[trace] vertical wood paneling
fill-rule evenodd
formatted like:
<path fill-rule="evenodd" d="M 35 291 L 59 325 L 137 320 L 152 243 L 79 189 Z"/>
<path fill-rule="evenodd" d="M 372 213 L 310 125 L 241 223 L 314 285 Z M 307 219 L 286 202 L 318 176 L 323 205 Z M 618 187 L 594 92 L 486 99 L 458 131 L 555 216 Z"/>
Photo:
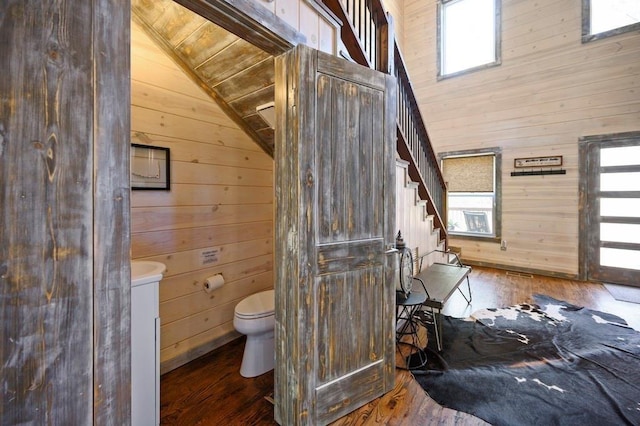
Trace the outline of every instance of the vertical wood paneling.
<path fill-rule="evenodd" d="M 502 238 L 507 240 L 507 251 L 500 251 L 500 244 L 452 238 L 451 244 L 461 246 L 464 258 L 474 261 L 572 275 L 578 274 L 578 140 L 581 136 L 637 131 L 640 118 L 639 80 L 640 34 L 632 32 L 588 43 L 581 44 L 581 5 L 579 1 L 559 2 L 548 0 L 537 2 L 502 0 L 502 64 L 497 67 L 441 81 L 436 81 L 436 1 L 405 0 L 405 57 L 411 79 L 435 149 L 440 152 L 499 146 L 503 149 L 502 176 Z M 563 176 L 510 177 L 514 158 L 562 155 L 567 174 Z"/>
<path fill-rule="evenodd" d="M 331 180 L 327 185 L 323 182 L 319 182 L 319 189 L 325 193 L 325 198 L 323 202 L 329 204 L 329 214 L 330 232 L 326 235 L 320 235 L 320 242 L 331 242 L 344 240 L 346 236 L 346 194 L 345 157 L 346 153 L 345 134 L 347 127 L 347 107 L 348 103 L 347 96 L 352 94 L 349 83 L 333 78 L 331 97 L 332 97 L 330 114 L 331 114 L 332 133 L 330 145 L 331 149 L 331 161 L 329 165 Z M 318 146 L 318 150 L 324 150 L 323 146 Z"/>
<path fill-rule="evenodd" d="M 360 127 L 361 115 L 365 115 L 365 111 L 360 112 L 361 107 L 360 100 L 362 97 L 362 92 L 353 85 L 350 89 L 349 98 L 347 105 L 345 135 L 344 143 L 346 158 L 345 183 L 343 191 L 345 196 L 346 208 L 346 233 L 348 239 L 359 239 L 363 238 L 364 225 L 361 220 L 361 207 L 362 201 L 360 195 L 360 177 L 358 174 L 360 167 L 360 161 L 361 144 L 371 143 L 370 136 L 363 132 L 361 137 Z M 371 117 L 371 110 L 369 110 L 369 117 L 361 117 L 364 119 Z M 368 185 L 363 185 L 364 190 Z M 365 127 L 364 130 L 370 130 Z"/>
<path fill-rule="evenodd" d="M 0 84 L 0 204 L 3 208 L 0 229 L 0 348 L 2 387 L 0 417 L 2 424 L 124 424 L 129 418 L 128 244 L 126 211 L 128 207 L 127 181 L 128 89 L 128 44 L 129 6 L 113 9 L 108 2 L 97 0 L 77 4 L 65 1 L 46 3 L 27 1 L 4 1 L 0 6 L 0 55 L 3 59 L 4 72 Z"/>
<path fill-rule="evenodd" d="M 355 172 L 355 178 L 358 182 L 358 193 L 363 190 L 366 191 L 365 196 L 360 198 L 360 207 L 359 214 L 362 220 L 361 223 L 360 238 L 373 237 L 371 230 L 374 229 L 374 216 L 373 212 L 374 206 L 374 201 L 372 196 L 370 183 L 374 182 L 373 178 L 374 162 L 374 132 L 373 111 L 381 105 L 373 105 L 375 94 L 368 91 L 361 90 L 359 102 L 360 114 L 358 126 L 358 130 L 360 134 L 358 162 L 353 165 Z"/>
<path fill-rule="evenodd" d="M 131 340 L 130 327 L 130 194 L 129 188 L 130 82 L 125 76 L 130 76 L 130 3 L 118 4 L 108 0 L 98 0 L 94 2 L 93 62 L 95 85 L 95 100 L 93 156 L 94 163 L 93 212 L 94 234 L 94 293 L 93 297 L 94 333 L 94 369 L 93 384 L 94 392 L 93 415 L 94 424 L 116 425 L 127 423 L 130 418 L 131 384 L 130 365 Z"/>
<path fill-rule="evenodd" d="M 132 28 L 132 107 L 133 111 L 131 129 L 135 140 L 147 144 L 169 147 L 172 151 L 172 188 L 170 192 L 152 191 L 132 191 L 132 257 L 161 261 L 168 267 L 160 289 L 162 371 L 166 372 L 238 336 L 231 325 L 234 305 L 249 294 L 272 287 L 272 279 L 246 284 L 246 280 L 272 271 L 273 199 L 273 161 L 211 101 L 193 95 L 194 84 L 171 63 L 167 64 L 165 55 L 151 43 L 136 24 Z M 205 293 L 202 286 L 206 278 L 217 273 L 223 274 L 226 285 L 210 294 Z M 145 62 L 163 64 L 151 69 L 135 65 L 143 54 Z M 171 312 L 168 319 L 163 318 L 163 312 Z"/>
<path fill-rule="evenodd" d="M 381 236 L 389 241 L 393 241 L 393 230 L 389 228 L 394 224 L 387 221 L 393 216 L 386 212 L 387 206 L 382 202 L 387 197 L 391 198 L 386 200 L 391 206 L 395 205 L 395 198 L 392 181 L 394 163 L 389 166 L 389 162 L 382 162 L 375 160 L 381 158 L 395 158 L 395 147 L 391 148 L 383 144 L 372 141 L 372 159 L 370 166 L 372 170 L 371 181 L 371 211 L 366 213 L 372 216 L 372 224 L 371 229 L 374 234 L 371 236 Z M 389 117 L 395 117 L 395 111 L 389 104 L 392 98 L 395 105 L 395 86 L 391 89 L 388 84 L 385 92 L 376 91 L 372 92 L 374 111 L 385 111 L 385 121 L 373 118 L 371 135 L 385 135 L 392 131 L 395 137 L 395 127 L 389 123 L 395 123 L 395 119 Z"/>

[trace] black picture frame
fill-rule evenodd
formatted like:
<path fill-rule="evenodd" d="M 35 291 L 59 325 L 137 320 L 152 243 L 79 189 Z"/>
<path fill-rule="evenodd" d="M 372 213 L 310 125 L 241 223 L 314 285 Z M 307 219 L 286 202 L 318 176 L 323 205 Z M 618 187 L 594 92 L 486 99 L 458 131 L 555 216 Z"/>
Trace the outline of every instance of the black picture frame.
<path fill-rule="evenodd" d="M 130 181 L 132 190 L 170 190 L 170 149 L 165 147 L 160 147 L 138 144 L 131 144 L 130 161 Z"/>

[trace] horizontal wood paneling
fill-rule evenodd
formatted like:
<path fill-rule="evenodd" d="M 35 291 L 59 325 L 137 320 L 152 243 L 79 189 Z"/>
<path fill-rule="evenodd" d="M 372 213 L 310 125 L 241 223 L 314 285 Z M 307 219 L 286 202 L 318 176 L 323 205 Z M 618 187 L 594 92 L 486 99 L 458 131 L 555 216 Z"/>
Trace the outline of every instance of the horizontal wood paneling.
<path fill-rule="evenodd" d="M 167 324 L 185 317 L 185 312 L 201 312 L 215 307 L 216 305 L 236 300 L 246 293 L 253 293 L 273 287 L 273 274 L 270 272 L 266 272 L 235 281 L 228 291 L 214 291 L 203 297 L 200 290 L 189 294 L 164 301 L 160 305 L 160 313 L 164 323 Z"/>
<path fill-rule="evenodd" d="M 202 121 L 188 117 L 172 114 L 159 110 L 143 108 L 134 104 L 131 109 L 131 119 L 135 126 L 132 130 L 136 132 L 154 134 L 180 139 L 184 139 L 216 145 L 259 151 L 257 145 L 247 138 L 245 133 L 237 127 L 227 127 L 211 122 Z"/>
<path fill-rule="evenodd" d="M 263 221 L 265 222 L 244 223 L 203 227 L 198 227 L 139 233 L 136 234 L 136 238 L 132 245 L 132 256 L 135 258 L 151 256 L 185 250 L 192 248 L 201 248 L 210 246 L 214 241 L 219 244 L 224 244 L 261 238 L 269 238 L 273 233 L 272 221 Z"/>
<path fill-rule="evenodd" d="M 272 216 L 272 206 L 268 204 L 246 206 L 242 205 L 220 206 L 216 205 L 196 206 L 180 206 L 141 208 L 132 208 L 132 227 L 138 232 L 142 232 L 208 226 L 269 220 Z"/>
<path fill-rule="evenodd" d="M 166 372 L 238 336 L 232 325 L 234 307 L 243 298 L 257 291 L 273 287 L 273 162 L 223 111 L 150 41 L 135 23 L 132 27 L 132 111 L 131 142 L 166 147 L 171 149 L 171 191 L 131 191 L 132 258 L 160 261 L 168 267 L 160 286 L 161 354 L 162 371 Z M 226 281 L 224 286 L 210 293 L 204 292 L 203 285 L 206 277 L 221 273 Z"/>
<path fill-rule="evenodd" d="M 441 81 L 436 81 L 436 1 L 407 0 L 405 4 L 405 47 L 403 51 L 411 79 L 435 149 L 440 152 L 498 146 L 503 149 L 502 236 L 507 242 L 507 251 L 500 251 L 499 244 L 452 238 L 451 244 L 462 247 L 463 257 L 475 261 L 576 275 L 578 271 L 578 137 L 588 135 L 639 130 L 640 123 L 640 34 L 633 32 L 585 44 L 581 44 L 581 2 L 577 0 L 561 2 L 550 0 L 531 2 L 512 0 L 502 0 L 502 64 L 496 67 Z M 514 158 L 562 154 L 567 175 L 511 177 Z"/>
<path fill-rule="evenodd" d="M 168 277 L 163 279 L 160 286 L 160 302 L 192 293 L 197 292 L 201 290 L 205 279 L 216 274 L 222 274 L 226 283 L 230 283 L 234 281 L 271 271 L 273 266 L 273 255 L 270 253 L 261 256 L 246 258 L 239 261 L 223 264 L 215 265 L 206 269 L 202 269 L 178 275 Z"/>

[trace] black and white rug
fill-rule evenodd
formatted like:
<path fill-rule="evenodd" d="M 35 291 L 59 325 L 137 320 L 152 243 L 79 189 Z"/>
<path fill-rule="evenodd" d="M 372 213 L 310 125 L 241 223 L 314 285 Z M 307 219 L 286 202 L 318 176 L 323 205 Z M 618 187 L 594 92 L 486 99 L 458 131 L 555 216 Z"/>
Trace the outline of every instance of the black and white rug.
<path fill-rule="evenodd" d="M 501 309 L 489 309 L 476 312 L 468 319 L 444 318 L 444 345 L 440 360 L 431 354 L 430 369 L 424 374 L 416 375 L 416 379 L 432 398 L 444 406 L 475 415 L 495 425 L 640 425 L 640 332 L 628 327 L 625 321 L 613 315 L 575 306 L 546 296 L 536 295 L 534 305 L 525 304 Z"/>

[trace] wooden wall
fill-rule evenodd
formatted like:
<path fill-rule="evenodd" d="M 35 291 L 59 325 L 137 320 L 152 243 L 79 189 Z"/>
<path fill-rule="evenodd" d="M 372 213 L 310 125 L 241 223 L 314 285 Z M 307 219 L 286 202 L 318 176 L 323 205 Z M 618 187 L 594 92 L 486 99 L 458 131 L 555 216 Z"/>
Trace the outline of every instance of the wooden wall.
<path fill-rule="evenodd" d="M 162 372 L 166 372 L 238 336 L 233 327 L 232 320 L 235 305 L 248 294 L 273 287 L 272 263 L 273 205 L 273 161 L 245 134 L 166 56 L 147 37 L 137 25 L 132 23 L 131 130 L 132 142 L 171 148 L 171 191 L 132 191 L 132 258 L 155 260 L 165 263 L 168 268 L 160 287 L 161 349 Z M 206 278 L 220 272 L 227 282 L 222 288 L 211 293 L 204 293 L 203 283 Z"/>
<path fill-rule="evenodd" d="M 502 1 L 502 62 L 500 66 L 436 82 L 436 0 L 405 0 L 405 41 L 403 53 L 435 150 L 439 152 L 500 146 L 503 150 L 502 236 L 507 242 L 507 251 L 500 251 L 500 244 L 451 238 L 451 244 L 462 247 L 463 258 L 481 262 L 572 275 L 578 274 L 578 138 L 583 136 L 640 130 L 640 32 L 632 32 L 585 44 L 581 44 L 581 1 L 540 0 L 535 2 L 508 0 Z M 562 154 L 567 175 L 511 177 L 514 158 Z"/>
<path fill-rule="evenodd" d="M 130 420 L 130 300 L 128 164 L 129 136 L 129 7 L 104 0 L 47 2 L 7 0 L 0 3 L 0 56 L 3 65 L 0 85 L 0 261 L 0 424 L 65 425 L 128 424 Z"/>

